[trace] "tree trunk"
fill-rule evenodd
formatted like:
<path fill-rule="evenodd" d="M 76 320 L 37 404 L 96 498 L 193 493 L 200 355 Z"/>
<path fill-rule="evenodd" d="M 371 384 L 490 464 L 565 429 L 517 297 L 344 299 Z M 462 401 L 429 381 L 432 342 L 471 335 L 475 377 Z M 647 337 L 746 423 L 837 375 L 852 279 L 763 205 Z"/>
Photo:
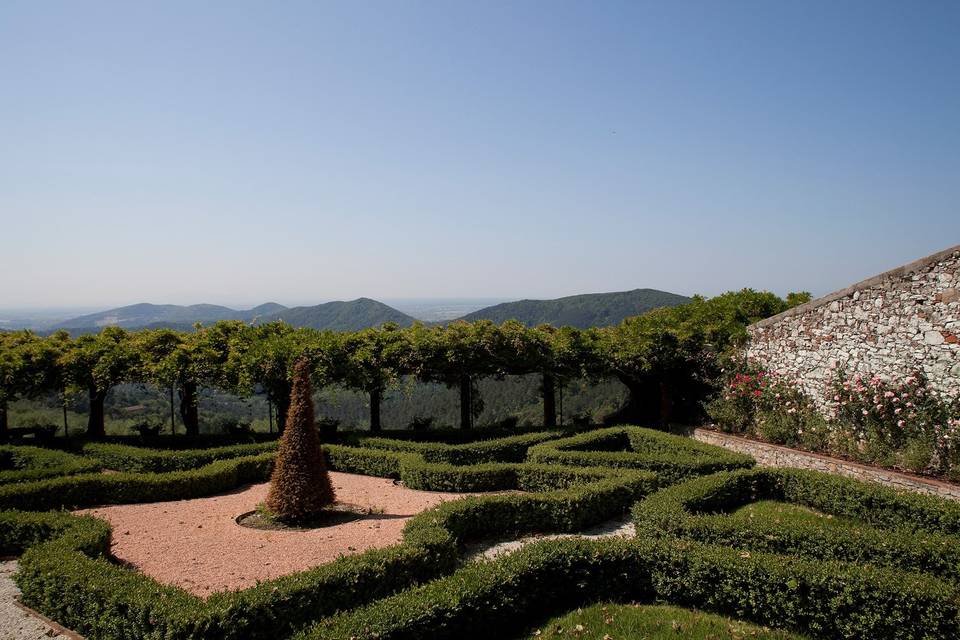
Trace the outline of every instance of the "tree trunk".
<path fill-rule="evenodd" d="M 463 374 L 460 379 L 460 423 L 461 429 L 470 429 L 472 425 L 472 381 L 469 375 Z"/>
<path fill-rule="evenodd" d="M 541 391 L 543 399 L 543 425 L 547 428 L 552 428 L 557 426 L 556 391 L 556 379 L 552 373 L 543 373 L 542 380 Z"/>
<path fill-rule="evenodd" d="M 288 394 L 273 399 L 276 411 L 277 434 L 283 434 L 290 402 L 289 392 Z"/>
<path fill-rule="evenodd" d="M 199 434 L 199 423 L 197 393 L 197 384 L 192 381 L 187 381 L 182 384 L 178 392 L 180 401 L 179 412 L 187 435 L 194 436 Z"/>
<path fill-rule="evenodd" d="M 91 388 L 89 391 L 89 403 L 90 405 L 87 432 L 87 436 L 93 438 L 101 438 L 105 436 L 104 404 L 107 392 Z"/>
<path fill-rule="evenodd" d="M 170 421 L 171 435 L 176 435 L 175 407 L 175 403 L 174 398 L 175 389 L 172 384 L 169 389 L 169 399 Z"/>
<path fill-rule="evenodd" d="M 667 384 L 661 381 L 659 384 L 660 396 L 659 414 L 660 426 L 664 429 L 668 428 L 673 414 L 673 400 L 671 392 Z"/>
<path fill-rule="evenodd" d="M 370 391 L 370 432 L 380 432 L 382 428 L 381 425 L 381 410 L 382 391 L 379 387 Z"/>

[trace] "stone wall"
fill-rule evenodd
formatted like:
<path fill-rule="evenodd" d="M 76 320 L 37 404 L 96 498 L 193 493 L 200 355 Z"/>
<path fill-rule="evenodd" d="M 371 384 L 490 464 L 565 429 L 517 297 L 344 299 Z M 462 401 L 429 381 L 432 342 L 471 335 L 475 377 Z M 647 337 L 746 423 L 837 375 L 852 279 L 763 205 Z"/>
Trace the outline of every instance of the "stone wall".
<path fill-rule="evenodd" d="M 901 490 L 907 490 L 929 495 L 933 495 L 960 501 L 960 486 L 931 479 L 863 465 L 814 453 L 810 453 L 705 429 L 694 429 L 693 438 L 700 441 L 750 455 L 762 466 L 808 469 L 850 477 L 860 480 L 879 483 Z"/>
<path fill-rule="evenodd" d="M 960 245 L 877 276 L 749 326 L 751 340 L 747 350 L 747 356 L 767 369 L 797 380 L 806 392 L 824 407 L 825 391 L 836 367 L 844 367 L 848 374 L 878 375 L 888 379 L 903 377 L 917 371 L 925 372 L 935 390 L 952 395 L 960 394 Z"/>

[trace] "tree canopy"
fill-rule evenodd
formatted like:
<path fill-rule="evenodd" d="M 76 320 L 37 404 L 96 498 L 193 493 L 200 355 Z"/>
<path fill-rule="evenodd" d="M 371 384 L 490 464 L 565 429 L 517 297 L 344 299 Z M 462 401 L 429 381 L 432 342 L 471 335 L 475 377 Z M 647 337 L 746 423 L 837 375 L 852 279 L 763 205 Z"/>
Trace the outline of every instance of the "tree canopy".
<path fill-rule="evenodd" d="M 457 321 L 443 327 L 419 324 L 404 328 L 392 323 L 351 333 L 292 327 L 280 321 L 251 326 L 238 321 L 224 321 L 186 333 L 167 329 L 130 332 L 114 327 L 72 338 L 62 331 L 45 338 L 29 332 L 0 332 L 0 411 L 13 399 L 69 388 L 88 393 L 91 407 L 88 429 L 90 436 L 103 435 L 103 401 L 112 386 L 125 382 L 142 382 L 179 391 L 182 418 L 189 434 L 196 432 L 197 388 L 214 387 L 238 394 L 265 393 L 277 411 L 278 424 L 282 430 L 290 400 L 295 364 L 304 361 L 316 386 L 337 384 L 370 394 L 371 427 L 379 428 L 379 406 L 385 390 L 406 375 L 460 389 L 461 426 L 470 427 L 482 404 L 475 382 L 483 377 L 531 374 L 541 375 L 545 425 L 555 424 L 553 392 L 565 381 L 581 377 L 615 376 L 627 386 L 632 396 L 622 418 L 651 423 L 689 417 L 715 382 L 724 357 L 745 343 L 748 324 L 786 310 L 791 304 L 771 293 L 746 289 L 709 298 L 695 297 L 687 304 L 657 309 L 627 319 L 613 327 L 582 329 L 544 325 L 529 328 L 519 322 Z M 803 294 L 793 294 L 791 302 L 807 299 Z"/>

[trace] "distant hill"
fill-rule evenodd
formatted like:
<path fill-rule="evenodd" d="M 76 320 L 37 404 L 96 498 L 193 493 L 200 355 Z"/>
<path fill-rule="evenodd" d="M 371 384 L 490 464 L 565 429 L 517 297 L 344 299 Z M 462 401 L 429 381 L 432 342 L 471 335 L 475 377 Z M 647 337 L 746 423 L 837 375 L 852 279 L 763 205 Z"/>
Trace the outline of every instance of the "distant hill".
<path fill-rule="evenodd" d="M 339 330 L 355 330 L 380 325 L 386 322 L 395 322 L 406 327 L 414 322 L 412 317 L 382 303 L 366 298 L 361 298 L 353 301 L 325 303 L 313 306 L 289 308 L 276 303 L 266 303 L 248 310 L 236 310 L 223 306 L 204 304 L 185 306 L 142 303 L 77 317 L 58 323 L 57 329 L 66 329 L 74 334 L 91 333 L 108 326 L 118 326 L 128 329 L 157 328 L 167 328 L 179 330 L 191 330 L 196 322 L 208 324 L 221 320 L 239 320 L 249 323 L 258 323 L 282 320 L 294 326 Z"/>
<path fill-rule="evenodd" d="M 378 326 L 387 322 L 393 322 L 403 326 L 409 326 L 415 321 L 413 317 L 380 302 L 367 298 L 360 298 L 355 300 L 330 302 L 312 306 L 284 309 L 263 316 L 258 320 L 265 322 L 280 319 L 292 325 L 296 326 L 345 331 L 349 331 Z"/>
<path fill-rule="evenodd" d="M 381 302 L 366 297 L 350 301 L 338 301 L 291 308 L 275 303 L 266 303 L 248 310 L 236 310 L 224 306 L 203 304 L 185 306 L 142 303 L 85 315 L 61 322 L 54 329 L 66 329 L 74 334 L 97 332 L 107 326 L 119 326 L 127 329 L 158 328 L 190 330 L 196 322 L 208 324 L 221 320 L 238 320 L 249 323 L 259 323 L 282 320 L 294 326 L 346 331 L 378 326 L 388 321 L 409 327 L 415 318 Z M 529 326 L 546 323 L 558 326 L 569 325 L 582 328 L 617 324 L 625 317 L 637 315 L 658 307 L 679 305 L 689 301 L 687 297 L 651 289 L 638 289 L 634 291 L 578 295 L 551 300 L 525 300 L 494 305 L 465 315 L 461 319 L 467 320 L 488 319 L 498 323 L 514 318 Z"/>
<path fill-rule="evenodd" d="M 83 331 L 95 331 L 107 326 L 117 326 L 130 329 L 147 327 L 190 326 L 197 322 L 212 322 L 218 320 L 245 319 L 251 316 L 251 312 L 234 310 L 224 306 L 203 304 L 185 306 L 179 305 L 158 305 L 146 303 L 141 303 L 77 317 L 59 323 L 56 328 Z"/>
<path fill-rule="evenodd" d="M 461 319 L 469 321 L 486 319 L 499 323 L 513 319 L 530 326 L 546 323 L 556 326 L 572 326 L 580 328 L 615 325 L 627 317 L 641 314 L 656 308 L 683 304 L 691 301 L 689 297 L 653 289 L 637 289 L 632 291 L 576 295 L 550 300 L 524 300 L 494 305 L 465 315 Z"/>

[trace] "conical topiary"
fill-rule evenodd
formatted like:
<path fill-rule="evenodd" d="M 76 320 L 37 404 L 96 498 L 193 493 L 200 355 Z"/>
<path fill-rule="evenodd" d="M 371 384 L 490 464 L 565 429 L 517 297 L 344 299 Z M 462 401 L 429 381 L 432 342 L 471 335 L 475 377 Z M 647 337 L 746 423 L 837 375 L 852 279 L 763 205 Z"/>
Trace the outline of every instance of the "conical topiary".
<path fill-rule="evenodd" d="M 309 520 L 334 503 L 335 496 L 326 467 L 317 430 L 314 423 L 314 411 L 309 363 L 302 359 L 295 365 L 292 389 L 286 424 L 280 443 L 266 503 L 267 510 L 280 520 L 291 521 Z"/>

